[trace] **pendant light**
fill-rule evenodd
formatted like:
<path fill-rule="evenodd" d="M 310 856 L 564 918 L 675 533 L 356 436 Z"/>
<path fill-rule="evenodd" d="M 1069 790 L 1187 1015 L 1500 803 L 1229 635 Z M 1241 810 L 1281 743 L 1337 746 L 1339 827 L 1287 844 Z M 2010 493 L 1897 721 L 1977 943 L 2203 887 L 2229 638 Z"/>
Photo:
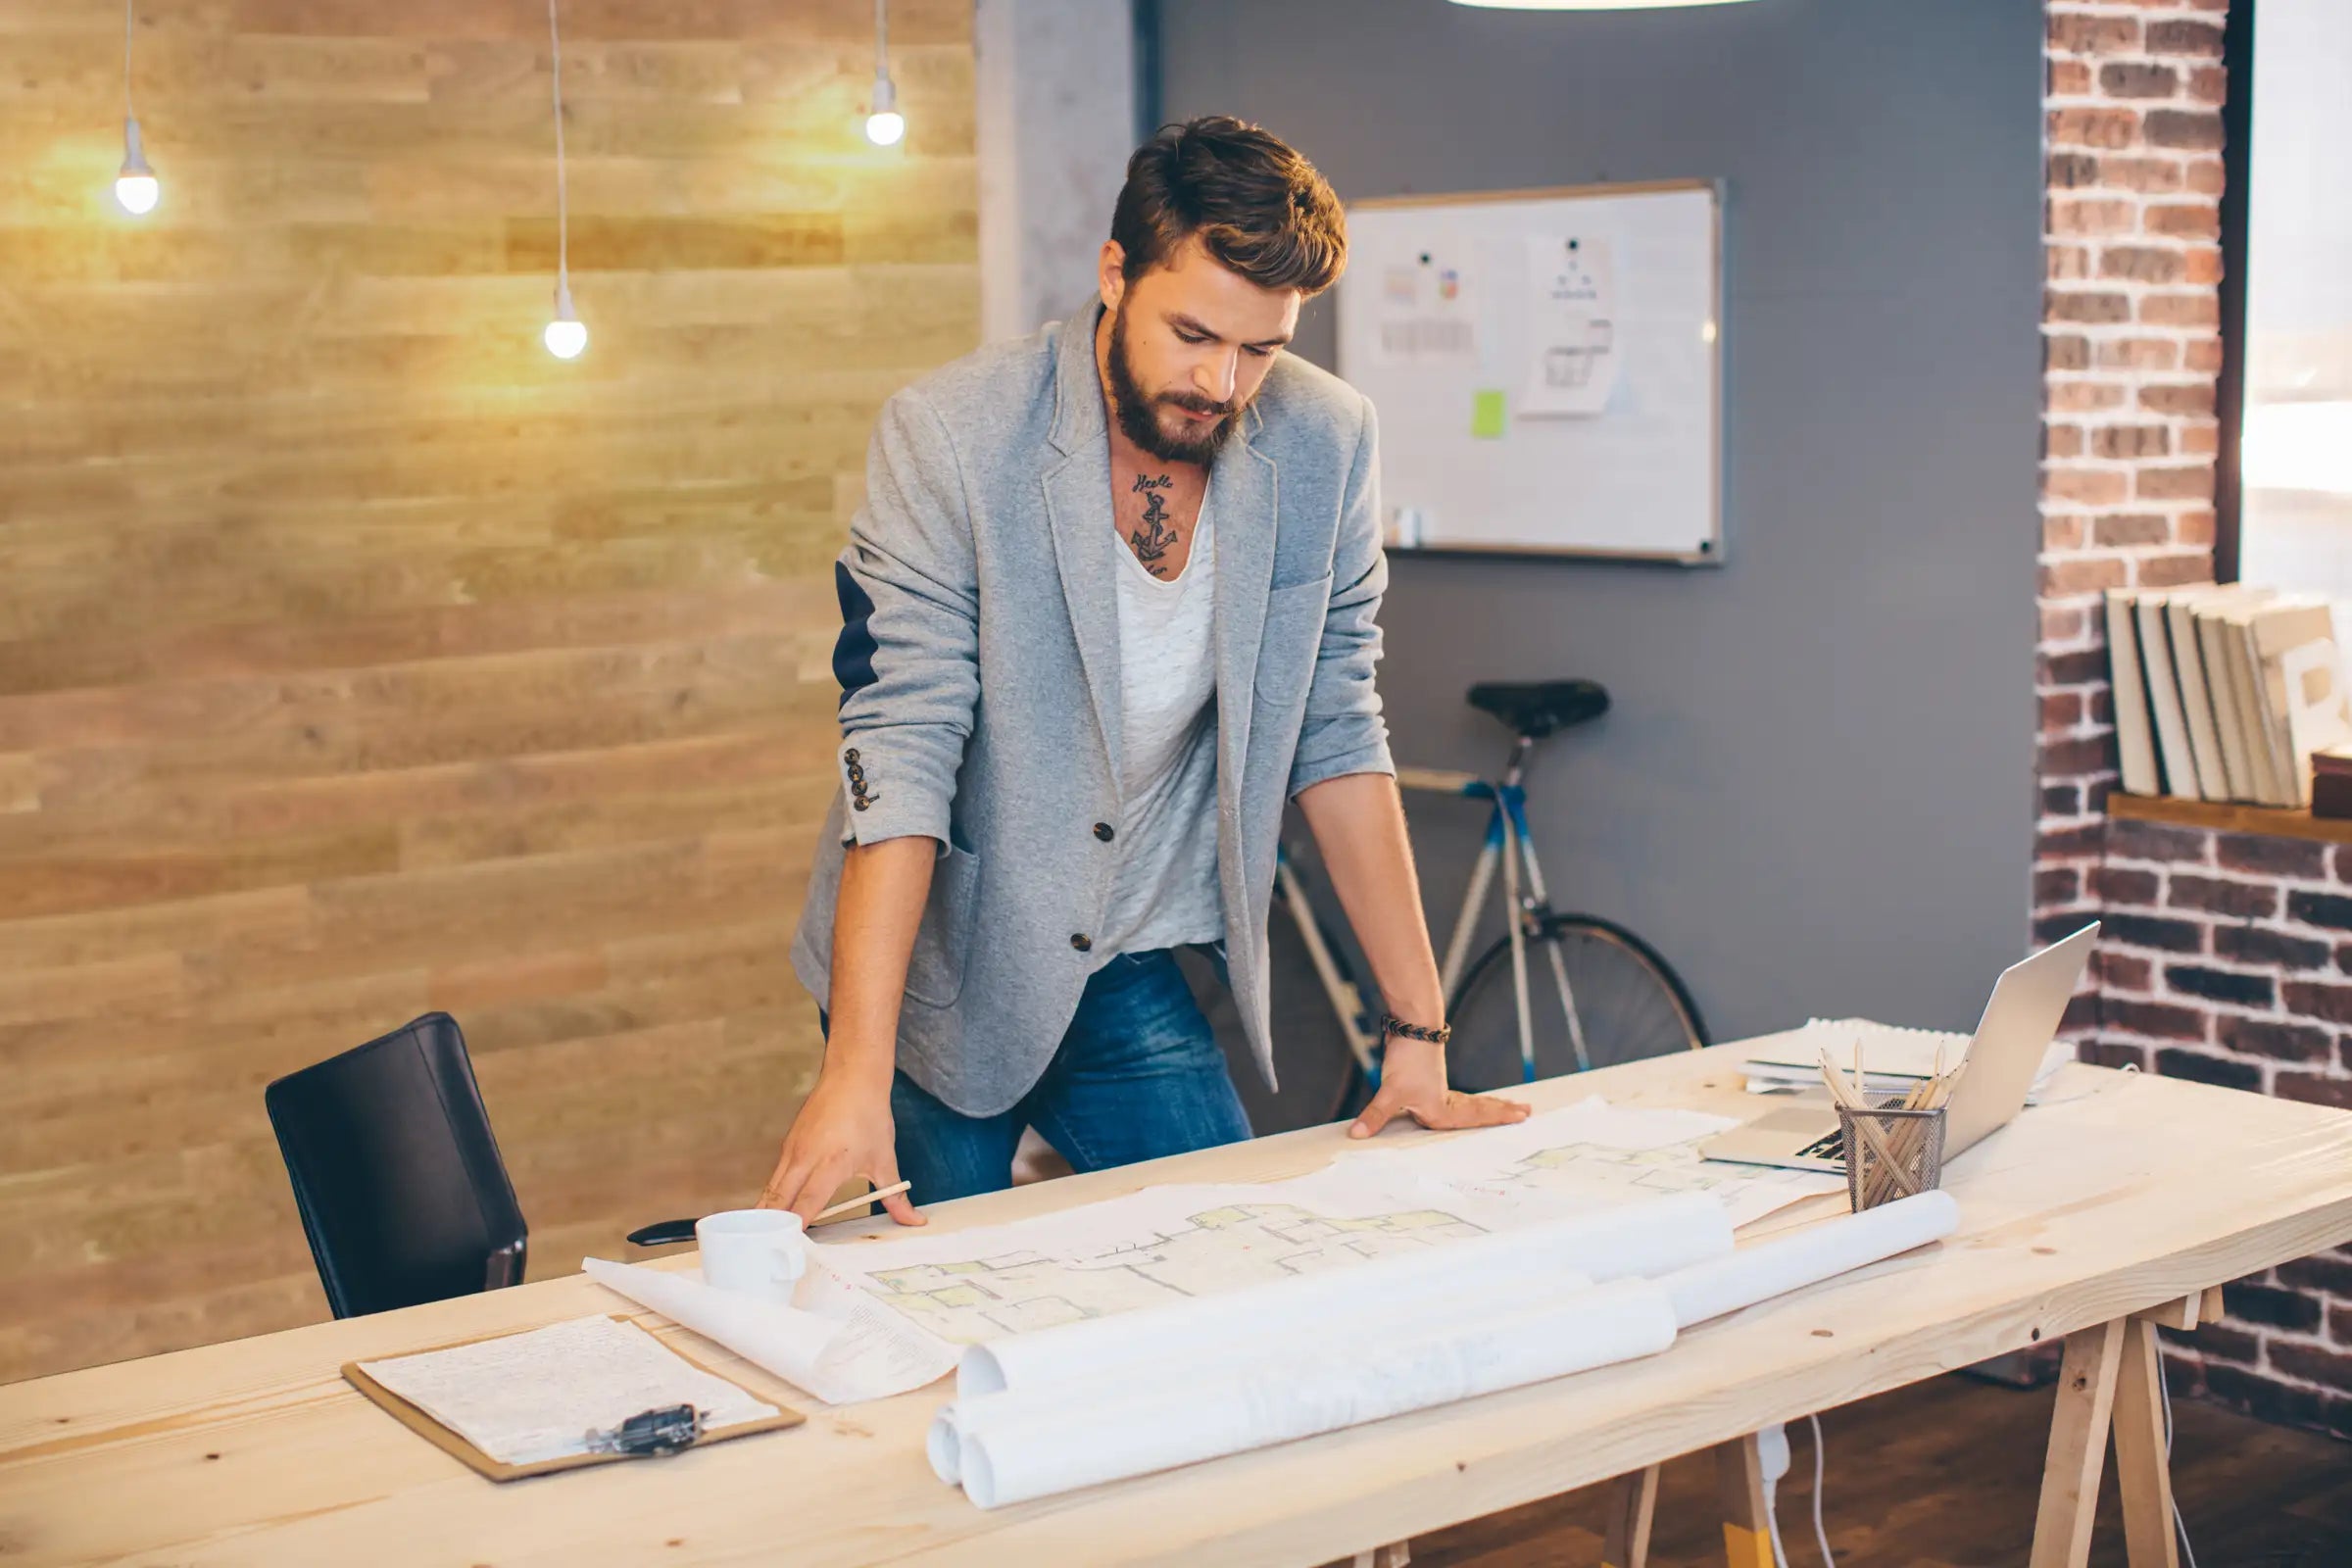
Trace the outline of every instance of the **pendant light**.
<path fill-rule="evenodd" d="M 559 268 L 554 316 L 544 329 L 543 339 L 549 352 L 560 359 L 570 361 L 585 350 L 588 334 L 586 326 L 578 319 L 568 285 L 567 255 L 567 199 L 564 142 L 564 122 L 561 77 L 561 44 L 556 0 L 549 0 L 556 151 L 556 176 L 559 216 Z"/>
<path fill-rule="evenodd" d="M 869 112 L 864 127 L 867 138 L 877 146 L 892 146 L 901 141 L 905 132 L 905 119 L 897 110 L 895 85 L 889 74 L 887 51 L 887 0 L 875 0 L 876 69 Z"/>
<path fill-rule="evenodd" d="M 132 108 L 131 83 L 131 56 L 135 0 L 125 0 L 125 22 L 123 67 L 125 155 L 114 186 L 116 199 L 124 212 L 136 218 L 150 213 L 160 201 L 160 184 L 145 157 L 139 124 Z"/>

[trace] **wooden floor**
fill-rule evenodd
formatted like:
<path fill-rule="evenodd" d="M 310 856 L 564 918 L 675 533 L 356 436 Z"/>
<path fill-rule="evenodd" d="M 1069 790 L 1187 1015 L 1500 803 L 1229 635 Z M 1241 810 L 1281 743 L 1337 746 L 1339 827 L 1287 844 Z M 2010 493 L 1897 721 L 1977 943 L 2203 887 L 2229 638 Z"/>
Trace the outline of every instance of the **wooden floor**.
<path fill-rule="evenodd" d="M 1828 1464 L 1824 1516 L 1839 1568 L 2008 1568 L 2026 1560 L 2054 1390 L 2020 1392 L 1955 1376 L 1942 1378 L 1824 1415 Z M 2352 1446 L 2323 1436 L 2274 1427 L 2216 1407 L 2179 1400 L 2174 1477 L 2198 1568 L 2341 1568 L 2352 1563 Z M 1518 1568 L 1538 1564 L 1589 1567 L 1599 1562 L 1605 1493 L 1588 1489 L 1412 1542 L 1413 1568 Z M 1702 1457 L 1670 1463 L 1663 1474 L 1651 1568 L 1720 1568 L 1724 1561 L 1710 1462 Z M 1808 1432 L 1792 1427 L 1793 1465 L 1780 1492 L 1781 1532 L 1792 1568 L 1813 1568 L 1821 1559 L 1811 1529 L 1813 1456 Z M 2124 1544 L 2109 1468 L 2092 1568 L 2125 1568 Z"/>

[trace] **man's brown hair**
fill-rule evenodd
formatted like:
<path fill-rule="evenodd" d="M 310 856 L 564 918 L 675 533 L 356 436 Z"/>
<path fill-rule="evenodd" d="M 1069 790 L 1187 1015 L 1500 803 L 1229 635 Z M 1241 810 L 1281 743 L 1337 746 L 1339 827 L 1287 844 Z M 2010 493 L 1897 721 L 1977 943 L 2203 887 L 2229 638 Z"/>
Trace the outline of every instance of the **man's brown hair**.
<path fill-rule="evenodd" d="M 1224 115 L 1163 126 L 1132 155 L 1113 216 L 1110 237 L 1124 249 L 1123 274 L 1131 284 L 1155 266 L 1166 265 L 1187 241 L 1198 236 L 1217 263 L 1265 289 L 1297 289 L 1310 298 L 1333 285 L 1346 268 L 1347 241 L 1344 212 L 1332 188 L 1304 157 L 1263 128 Z"/>

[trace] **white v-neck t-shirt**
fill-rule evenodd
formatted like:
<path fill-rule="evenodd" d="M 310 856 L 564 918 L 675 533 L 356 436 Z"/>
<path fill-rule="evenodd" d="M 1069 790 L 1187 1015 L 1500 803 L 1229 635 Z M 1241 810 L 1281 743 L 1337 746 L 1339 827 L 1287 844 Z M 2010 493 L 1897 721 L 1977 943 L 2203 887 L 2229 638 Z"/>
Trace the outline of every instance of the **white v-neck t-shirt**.
<path fill-rule="evenodd" d="M 1204 500 L 1186 568 L 1172 581 L 1152 576 L 1123 542 L 1117 549 L 1116 597 L 1122 707 L 1121 807 L 1112 847 L 1119 857 L 1102 939 L 1094 945 L 1096 967 L 1122 954 L 1223 940 L 1224 924 L 1217 876 L 1215 673 L 1211 647 L 1216 567 L 1213 530 Z"/>

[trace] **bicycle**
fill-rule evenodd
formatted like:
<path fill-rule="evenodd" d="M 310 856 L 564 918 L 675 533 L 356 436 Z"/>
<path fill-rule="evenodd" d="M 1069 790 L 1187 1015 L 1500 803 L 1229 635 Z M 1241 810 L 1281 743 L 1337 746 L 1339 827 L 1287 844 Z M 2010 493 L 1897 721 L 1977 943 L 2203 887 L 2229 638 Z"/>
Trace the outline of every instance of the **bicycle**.
<path fill-rule="evenodd" d="M 1400 766 L 1399 788 L 1489 803 L 1485 836 L 1446 949 L 1440 976 L 1454 1033 L 1446 1058 L 1454 1087 L 1481 1091 L 1707 1045 L 1704 1022 L 1683 980 L 1643 938 L 1606 917 L 1554 910 L 1526 814 L 1524 777 L 1537 743 L 1597 717 L 1610 707 L 1606 690 L 1589 680 L 1474 684 L 1465 699 L 1514 732 L 1510 753 L 1500 776 Z M 1234 1072 L 1253 1127 L 1261 1135 L 1350 1115 L 1377 1089 L 1380 1065 L 1379 1009 L 1367 1004 L 1348 943 L 1325 921 L 1286 839 L 1278 851 L 1276 904 L 1291 917 L 1268 932 L 1276 972 L 1296 974 L 1300 960 L 1318 977 L 1320 995 L 1276 987 L 1274 1031 L 1282 1092 L 1267 1092 L 1254 1071 Z M 1564 1028 L 1539 1031 L 1530 980 L 1532 949 L 1541 949 Z M 1469 948 L 1499 869 L 1506 931 L 1470 961 Z"/>

